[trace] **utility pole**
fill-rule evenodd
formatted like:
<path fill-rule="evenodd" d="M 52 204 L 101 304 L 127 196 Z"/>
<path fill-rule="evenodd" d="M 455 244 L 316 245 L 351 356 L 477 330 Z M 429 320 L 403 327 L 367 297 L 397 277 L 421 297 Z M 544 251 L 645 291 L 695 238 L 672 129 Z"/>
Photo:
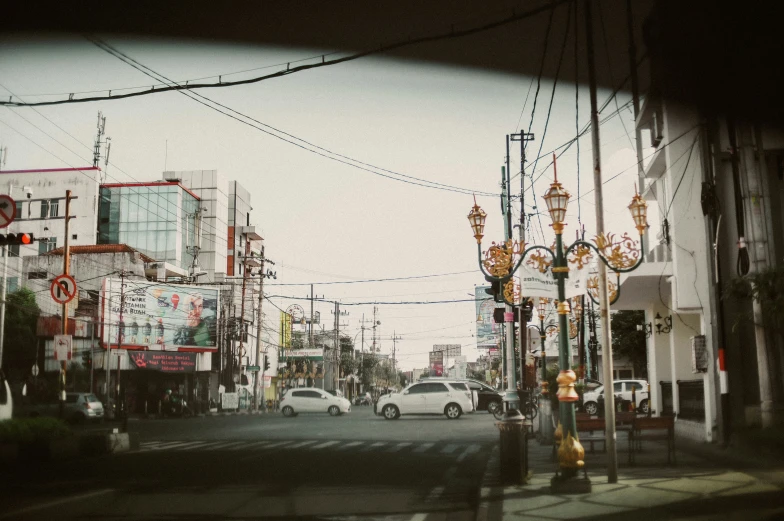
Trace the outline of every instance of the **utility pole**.
<path fill-rule="evenodd" d="M 393 349 L 392 364 L 394 379 L 395 387 L 398 383 L 398 375 L 396 367 L 396 341 L 402 340 L 402 337 L 398 337 L 393 330 L 393 338 L 392 336 L 393 344 Z"/>
<path fill-rule="evenodd" d="M 126 274 L 124 268 L 120 273 L 121 280 L 120 297 L 120 303 L 118 335 L 117 360 L 116 398 L 115 403 L 123 420 L 123 425 L 126 426 L 127 415 L 125 413 L 125 408 L 124 399 L 121 399 L 121 362 L 122 358 L 119 354 L 125 334 L 125 326 L 123 318 L 123 314 L 125 295 L 124 291 L 125 285 L 124 281 Z M 126 427 L 123 431 L 127 431 Z"/>
<path fill-rule="evenodd" d="M 241 300 L 241 306 L 240 321 L 239 336 L 240 344 L 238 352 L 238 367 L 241 371 L 242 363 L 242 357 L 244 352 L 245 324 L 245 317 L 244 312 L 245 308 L 246 288 L 248 268 L 244 257 L 243 262 Z M 244 254 L 247 258 L 249 251 L 249 242 L 246 237 L 244 248 Z M 238 373 L 239 382 L 241 383 L 241 375 Z M 233 372 L 232 370 L 231 379 L 233 383 Z"/>
<path fill-rule="evenodd" d="M 314 297 L 313 290 L 314 292 L 313 284 L 311 284 L 310 307 L 310 321 L 309 340 L 311 350 L 314 346 L 314 340 L 313 329 L 314 321 L 313 323 L 314 317 Z M 323 379 L 322 382 L 323 385 Z"/>
<path fill-rule="evenodd" d="M 256 372 L 256 377 L 254 383 L 254 398 L 255 410 L 257 413 L 259 409 L 260 381 L 264 381 L 264 376 L 266 361 L 266 352 L 262 358 L 261 350 L 262 322 L 263 282 L 265 277 L 271 276 L 277 278 L 273 272 L 265 273 L 264 269 L 266 261 L 274 266 L 274 262 L 270 261 L 265 258 L 265 250 L 262 245 L 261 252 L 261 265 L 259 273 L 260 281 L 258 304 L 257 341 L 256 346 L 256 364 L 260 366 L 259 371 Z"/>
<path fill-rule="evenodd" d="M 516 385 L 515 355 L 514 348 L 515 344 L 514 331 L 514 306 L 505 303 L 504 323 L 505 327 L 506 349 L 506 376 L 507 380 L 506 393 L 504 400 L 506 411 L 519 410 L 519 396 L 517 392 Z M 506 167 L 502 168 L 503 182 L 503 194 L 505 197 L 506 226 L 505 227 L 505 241 L 512 240 L 511 182 L 509 159 L 509 148 L 510 136 L 506 135 Z M 502 284 L 499 291 L 503 292 L 504 289 Z"/>
<path fill-rule="evenodd" d="M 365 331 L 364 324 L 365 321 L 364 316 L 364 312 L 362 316 L 361 331 L 361 349 L 360 366 L 361 380 L 364 376 L 364 329 Z M 360 390 L 365 390 L 364 388 Z"/>
<path fill-rule="evenodd" d="M 585 13 L 588 67 L 589 73 L 591 116 L 592 146 L 594 169 L 594 185 L 596 208 L 596 235 L 603 235 L 605 230 L 603 203 L 603 190 L 601 166 L 601 157 L 595 64 L 591 0 L 585 0 Z M 603 262 L 598 262 L 598 279 L 603 352 L 602 362 L 604 375 L 604 389 L 613 390 L 613 367 L 611 333 L 610 326 L 607 269 Z M 615 400 L 612 392 L 605 392 L 605 411 L 606 439 L 608 462 L 608 483 L 616 483 L 618 479 L 617 472 L 618 467 L 616 445 L 615 412 Z"/>
<path fill-rule="evenodd" d="M 526 239 L 525 230 L 525 188 L 524 184 L 525 178 L 525 163 L 526 159 L 525 150 L 526 142 L 530 141 L 534 139 L 533 133 L 527 133 L 521 130 L 521 133 L 509 135 L 511 140 L 520 142 L 520 210 L 519 239 L 520 243 L 524 244 Z M 524 315 L 524 305 L 527 299 L 523 298 L 519 307 L 519 334 L 521 378 L 520 383 L 521 391 L 526 392 L 526 374 L 525 359 L 527 352 L 527 325 Z"/>
<path fill-rule="evenodd" d="M 70 235 L 69 231 L 70 217 L 71 190 L 66 190 L 65 213 L 64 231 L 65 235 L 64 244 L 63 267 L 63 275 L 70 275 Z M 67 360 L 60 360 L 60 371 L 59 386 L 60 390 L 59 403 L 59 417 L 64 418 L 66 391 L 66 382 Z M 62 311 L 61 322 L 61 334 L 68 335 L 68 303 L 64 302 L 61 307 Z M 6 266 L 7 264 L 7 254 L 8 250 L 6 246 L 4 253 L 6 254 Z M 3 288 L 3 293 L 5 293 L 5 284 Z M 2 299 L 5 300 L 5 294 Z"/>
<path fill-rule="evenodd" d="M 105 129 L 106 117 L 103 116 L 101 110 L 98 112 L 97 133 L 96 139 L 94 144 L 94 148 L 93 167 L 98 167 L 100 162 L 101 155 L 100 152 L 100 148 L 103 143 L 101 139 L 105 133 Z"/>

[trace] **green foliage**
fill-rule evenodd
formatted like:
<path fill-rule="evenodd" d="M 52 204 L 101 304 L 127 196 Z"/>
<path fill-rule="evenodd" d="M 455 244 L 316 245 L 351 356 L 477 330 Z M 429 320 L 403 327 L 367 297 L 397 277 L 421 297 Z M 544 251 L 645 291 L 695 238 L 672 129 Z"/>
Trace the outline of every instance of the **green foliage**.
<path fill-rule="evenodd" d="M 632 363 L 636 375 L 647 378 L 647 356 L 645 336 L 645 331 L 637 331 L 637 325 L 644 323 L 645 319 L 644 311 L 636 310 L 634 311 L 622 311 L 612 314 L 611 319 L 613 355 L 626 358 Z"/>
<path fill-rule="evenodd" d="M 375 369 L 379 364 L 380 360 L 373 353 L 366 353 L 360 356 L 360 364 L 359 368 L 360 376 L 360 381 L 364 388 L 369 388 L 370 384 L 372 383 Z"/>
<path fill-rule="evenodd" d="M 35 294 L 27 288 L 21 288 L 7 295 L 5 326 L 4 356 L 3 365 L 10 377 L 20 379 L 29 373 L 36 359 L 36 351 L 38 344 L 36 333 L 37 321 L 40 311 L 35 299 Z"/>
<path fill-rule="evenodd" d="M 5 443 L 29 443 L 71 437 L 73 433 L 66 423 L 58 419 L 52 418 L 21 418 L 19 419 L 13 419 L 0 422 L 0 442 Z"/>
<path fill-rule="evenodd" d="M 723 296 L 724 300 L 755 300 L 759 302 L 762 310 L 762 314 L 765 325 L 779 335 L 784 337 L 784 323 L 781 319 L 784 314 L 784 265 L 779 265 L 759 272 L 753 273 L 746 276 L 730 280 L 726 287 L 726 292 Z M 733 327 L 737 327 L 742 322 L 753 322 L 753 311 L 749 309 L 738 314 Z"/>

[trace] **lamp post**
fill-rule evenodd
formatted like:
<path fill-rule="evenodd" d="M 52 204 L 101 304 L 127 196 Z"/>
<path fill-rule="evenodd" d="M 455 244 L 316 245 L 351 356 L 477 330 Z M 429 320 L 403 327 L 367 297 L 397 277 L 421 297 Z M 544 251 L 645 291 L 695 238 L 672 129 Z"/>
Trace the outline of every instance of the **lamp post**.
<path fill-rule="evenodd" d="M 551 300 L 547 298 L 539 297 L 537 306 L 539 321 L 539 325 L 530 325 L 527 327 L 538 330 L 540 336 L 541 354 L 541 379 L 540 383 L 541 391 L 541 399 L 539 405 L 539 421 L 538 438 L 541 444 L 546 445 L 552 443 L 553 434 L 552 415 L 551 403 L 548 394 L 547 370 L 546 361 L 546 351 L 545 347 L 546 337 L 549 332 L 556 332 L 559 328 L 554 324 L 548 324 L 546 327 L 544 322 L 549 304 Z"/>
<path fill-rule="evenodd" d="M 485 212 L 475 203 L 468 216 L 478 247 L 478 256 L 480 268 L 487 279 L 498 281 L 502 285 L 505 300 L 524 292 L 512 279 L 515 272 L 524 262 L 543 273 L 550 272 L 557 282 L 557 308 L 559 329 L 559 364 L 560 372 L 558 378 L 559 424 L 555 434 L 556 442 L 560 439 L 558 452 L 559 470 L 551 481 L 552 489 L 561 492 L 583 492 L 591 490 L 588 478 L 578 479 L 578 471 L 584 467 L 584 450 L 577 438 L 574 404 L 579 398 L 574 389 L 576 376 L 571 367 L 572 357 L 567 317 L 570 312 L 569 302 L 566 297 L 566 281 L 571 265 L 582 270 L 595 256 L 616 273 L 632 271 L 640 265 L 643 259 L 643 234 L 647 227 L 647 204 L 636 191 L 629 208 L 640 236 L 639 243 L 626 234 L 616 240 L 614 233 L 597 234 L 592 243 L 579 239 L 567 247 L 563 242 L 564 221 L 569 200 L 571 196 L 558 181 L 554 155 L 553 161 L 554 180 L 544 197 L 556 236 L 554 249 L 539 245 L 527 247 L 526 243 L 510 240 L 499 244 L 495 243 L 483 253 L 481 244 L 486 218 Z"/>

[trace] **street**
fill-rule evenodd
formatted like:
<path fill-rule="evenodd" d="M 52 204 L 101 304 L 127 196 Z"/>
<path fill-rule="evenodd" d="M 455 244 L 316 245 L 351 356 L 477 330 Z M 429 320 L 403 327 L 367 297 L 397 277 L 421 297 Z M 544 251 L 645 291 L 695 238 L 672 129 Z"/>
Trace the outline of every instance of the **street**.
<path fill-rule="evenodd" d="M 373 415 L 371 407 L 355 407 L 350 414 L 337 417 L 304 414 L 288 419 L 278 413 L 256 416 L 201 417 L 186 419 L 129 421 L 129 431 L 139 433 L 141 450 L 107 457 L 48 464 L 15 470 L 13 488 L 4 490 L 5 518 L 24 519 L 79 518 L 114 519 L 171 517 L 189 519 L 199 516 L 221 518 L 309 516 L 384 515 L 409 519 L 416 514 L 447 513 L 453 519 L 474 519 L 488 455 L 499 437 L 492 416 L 484 412 L 466 415 L 452 422 L 443 416 L 403 417 L 392 422 Z"/>

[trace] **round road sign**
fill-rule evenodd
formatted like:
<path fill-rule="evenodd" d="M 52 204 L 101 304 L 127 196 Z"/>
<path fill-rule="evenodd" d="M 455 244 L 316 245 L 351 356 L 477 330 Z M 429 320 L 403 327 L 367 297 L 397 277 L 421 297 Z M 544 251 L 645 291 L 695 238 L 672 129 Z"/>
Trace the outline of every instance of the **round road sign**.
<path fill-rule="evenodd" d="M 5 228 L 14 221 L 16 214 L 16 202 L 8 195 L 4 195 L 0 195 L 0 228 Z"/>
<path fill-rule="evenodd" d="M 69 275 L 65 274 L 61 274 L 54 278 L 49 290 L 56 303 L 63 304 L 68 303 L 75 297 L 77 288 L 75 280 Z"/>

